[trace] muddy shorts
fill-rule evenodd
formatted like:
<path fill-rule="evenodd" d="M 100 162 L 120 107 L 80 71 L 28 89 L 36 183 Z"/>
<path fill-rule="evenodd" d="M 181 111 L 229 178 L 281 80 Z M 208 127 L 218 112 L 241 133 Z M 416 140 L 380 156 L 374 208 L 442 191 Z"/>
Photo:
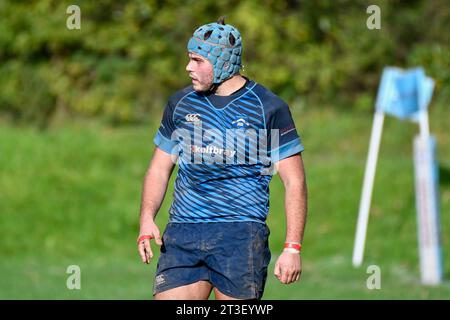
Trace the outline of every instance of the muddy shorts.
<path fill-rule="evenodd" d="M 241 299 L 261 299 L 267 276 L 267 270 L 271 257 L 268 242 L 270 231 L 266 224 L 257 222 L 226 222 L 204 223 L 176 223 L 168 222 L 162 238 L 163 242 L 157 267 L 153 290 L 153 295 L 167 290 L 204 280 L 208 281 L 222 293 L 228 296 Z"/>

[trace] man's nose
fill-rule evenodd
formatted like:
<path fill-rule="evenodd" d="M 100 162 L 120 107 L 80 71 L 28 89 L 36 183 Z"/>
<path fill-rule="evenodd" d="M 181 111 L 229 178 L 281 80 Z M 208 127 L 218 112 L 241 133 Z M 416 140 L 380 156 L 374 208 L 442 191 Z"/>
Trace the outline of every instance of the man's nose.
<path fill-rule="evenodd" d="M 186 71 L 188 72 L 192 72 L 193 71 L 191 63 L 191 60 L 186 66 Z"/>

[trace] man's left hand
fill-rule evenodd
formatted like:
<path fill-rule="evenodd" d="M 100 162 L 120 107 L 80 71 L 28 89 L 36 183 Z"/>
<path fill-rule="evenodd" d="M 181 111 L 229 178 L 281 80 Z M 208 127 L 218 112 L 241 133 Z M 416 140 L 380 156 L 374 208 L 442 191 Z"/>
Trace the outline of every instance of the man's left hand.
<path fill-rule="evenodd" d="M 274 272 L 275 276 L 284 284 L 289 284 L 298 281 L 300 277 L 302 269 L 301 264 L 301 258 L 299 253 L 294 253 L 283 251 L 277 260 L 275 265 Z"/>

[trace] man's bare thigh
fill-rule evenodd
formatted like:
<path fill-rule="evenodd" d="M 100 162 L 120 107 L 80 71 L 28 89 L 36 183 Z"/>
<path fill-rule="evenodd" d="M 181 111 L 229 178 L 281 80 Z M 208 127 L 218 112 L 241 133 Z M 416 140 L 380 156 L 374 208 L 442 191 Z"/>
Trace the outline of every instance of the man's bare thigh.
<path fill-rule="evenodd" d="M 199 281 L 188 285 L 181 286 L 161 292 L 155 295 L 154 296 L 154 300 L 206 300 L 209 298 L 212 288 L 212 284 L 207 281 Z"/>
<path fill-rule="evenodd" d="M 215 299 L 218 300 L 241 300 L 224 294 L 218 290 L 218 289 L 214 287 L 213 290 L 214 288 Z"/>

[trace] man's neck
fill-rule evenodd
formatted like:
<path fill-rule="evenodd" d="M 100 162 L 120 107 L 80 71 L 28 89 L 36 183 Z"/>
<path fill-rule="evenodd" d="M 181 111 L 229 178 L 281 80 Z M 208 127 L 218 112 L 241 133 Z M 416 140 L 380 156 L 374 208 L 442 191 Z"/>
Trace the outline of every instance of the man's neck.
<path fill-rule="evenodd" d="M 221 96 L 226 96 L 230 95 L 238 90 L 243 87 L 246 82 L 246 79 L 240 75 L 236 75 L 231 78 L 225 81 L 218 86 L 215 92 L 216 95 Z"/>

